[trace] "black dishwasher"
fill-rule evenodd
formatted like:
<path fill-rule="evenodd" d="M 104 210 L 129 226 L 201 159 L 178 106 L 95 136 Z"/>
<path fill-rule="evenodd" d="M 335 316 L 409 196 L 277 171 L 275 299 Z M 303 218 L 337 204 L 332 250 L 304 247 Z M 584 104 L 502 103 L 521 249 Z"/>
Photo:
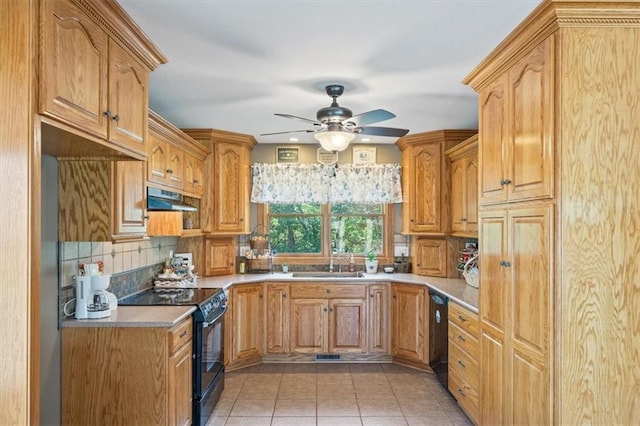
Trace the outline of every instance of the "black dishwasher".
<path fill-rule="evenodd" d="M 429 295 L 429 364 L 439 380 L 447 390 L 448 388 L 448 326 L 447 305 L 448 301 L 447 297 L 430 289 Z"/>

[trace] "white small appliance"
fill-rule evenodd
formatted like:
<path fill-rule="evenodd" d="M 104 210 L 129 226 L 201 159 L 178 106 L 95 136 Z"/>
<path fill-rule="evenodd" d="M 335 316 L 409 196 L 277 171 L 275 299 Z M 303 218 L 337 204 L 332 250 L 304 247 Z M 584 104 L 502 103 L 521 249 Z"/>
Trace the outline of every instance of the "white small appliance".
<path fill-rule="evenodd" d="M 104 290 L 109 287 L 110 279 L 110 275 L 80 275 L 76 277 L 76 296 L 75 319 L 95 319 L 109 317 L 111 314 L 111 310 L 112 301 L 110 301 L 110 294 Z"/>

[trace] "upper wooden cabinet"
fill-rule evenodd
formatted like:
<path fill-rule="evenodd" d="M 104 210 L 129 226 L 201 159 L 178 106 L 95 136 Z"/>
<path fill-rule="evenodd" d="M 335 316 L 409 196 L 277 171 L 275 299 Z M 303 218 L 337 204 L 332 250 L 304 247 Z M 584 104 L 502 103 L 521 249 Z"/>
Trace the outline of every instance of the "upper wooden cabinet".
<path fill-rule="evenodd" d="M 54 119 L 68 130 L 81 132 L 114 145 L 120 150 L 142 159 L 146 154 L 148 91 L 148 74 L 166 59 L 139 30 L 115 2 L 73 2 L 69 0 L 51 0 L 41 2 L 41 27 L 39 101 L 39 112 L 43 115 Z"/>
<path fill-rule="evenodd" d="M 491 84 L 479 92 L 480 98 L 479 191 L 481 204 L 490 204 L 511 201 L 546 198 L 552 197 L 554 193 L 554 116 L 552 96 L 554 88 L 554 47 L 553 38 L 548 38 L 533 49 Z"/>
<path fill-rule="evenodd" d="M 451 234 L 457 236 L 477 238 L 478 232 L 478 157 L 477 153 L 478 135 L 474 135 L 463 143 L 457 145 L 446 152 L 450 165 L 450 183 L 451 187 L 450 196 L 450 216 L 451 220 L 450 225 Z"/>
<path fill-rule="evenodd" d="M 59 241 L 104 241 L 132 239 L 140 239 L 146 235 L 145 213 L 146 209 L 146 194 L 144 161 L 59 160 Z"/>
<path fill-rule="evenodd" d="M 204 242 L 205 246 L 205 265 L 204 276 L 210 276 L 229 275 L 235 273 L 235 266 L 236 246 L 234 238 L 205 238 Z"/>
<path fill-rule="evenodd" d="M 396 141 L 402 152 L 403 219 L 402 233 L 407 234 L 430 235 L 443 235 L 449 231 L 449 183 L 449 167 L 444 155 L 445 151 L 477 133 L 475 130 L 440 130 L 406 136 Z"/>
<path fill-rule="evenodd" d="M 202 211 L 203 231 L 223 235 L 245 234 L 250 232 L 250 193 L 251 177 L 250 172 L 251 152 L 256 143 L 255 139 L 251 136 L 213 129 L 183 129 L 183 131 L 209 148 L 212 154 L 205 162 L 204 173 L 204 187 L 205 195 L 202 201 Z"/>
<path fill-rule="evenodd" d="M 153 111 L 149 110 L 149 141 L 147 145 L 148 153 L 148 180 L 151 185 L 165 189 L 175 191 L 194 197 L 199 198 L 203 196 L 203 187 L 204 163 L 210 151 L 202 144 L 192 138 Z"/>

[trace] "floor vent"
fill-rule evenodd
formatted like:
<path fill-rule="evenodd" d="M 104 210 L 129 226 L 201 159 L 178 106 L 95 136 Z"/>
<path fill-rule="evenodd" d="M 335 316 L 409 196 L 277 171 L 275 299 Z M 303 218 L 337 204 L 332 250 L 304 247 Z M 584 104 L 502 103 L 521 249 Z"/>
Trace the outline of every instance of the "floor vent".
<path fill-rule="evenodd" d="M 319 355 L 315 355 L 315 361 L 340 361 L 341 359 L 341 355 L 337 354 L 333 355 L 332 353 L 331 355 L 325 354 L 317 354 Z"/>

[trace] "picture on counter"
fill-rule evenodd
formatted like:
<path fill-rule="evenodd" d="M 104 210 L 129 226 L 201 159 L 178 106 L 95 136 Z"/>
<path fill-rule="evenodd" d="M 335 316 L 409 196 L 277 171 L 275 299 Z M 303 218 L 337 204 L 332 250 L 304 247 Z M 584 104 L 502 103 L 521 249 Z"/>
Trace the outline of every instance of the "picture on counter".
<path fill-rule="evenodd" d="M 299 155 L 300 149 L 297 147 L 276 147 L 276 163 L 284 163 L 295 164 L 299 163 Z"/>
<path fill-rule="evenodd" d="M 353 164 L 376 164 L 376 147 L 356 147 L 355 145 L 352 149 L 352 154 Z"/>

